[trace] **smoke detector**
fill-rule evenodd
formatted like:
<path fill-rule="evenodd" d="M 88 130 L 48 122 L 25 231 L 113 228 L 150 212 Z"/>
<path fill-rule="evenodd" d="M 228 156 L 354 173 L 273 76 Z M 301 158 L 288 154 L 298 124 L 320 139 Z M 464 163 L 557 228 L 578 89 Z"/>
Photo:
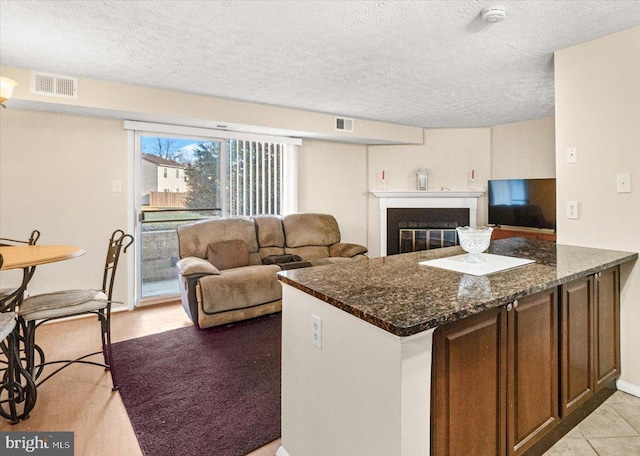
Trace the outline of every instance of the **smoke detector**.
<path fill-rule="evenodd" d="M 480 14 L 483 20 L 490 23 L 500 22 L 505 19 L 506 15 L 505 7 L 496 5 L 494 6 L 488 7 L 481 10 Z"/>

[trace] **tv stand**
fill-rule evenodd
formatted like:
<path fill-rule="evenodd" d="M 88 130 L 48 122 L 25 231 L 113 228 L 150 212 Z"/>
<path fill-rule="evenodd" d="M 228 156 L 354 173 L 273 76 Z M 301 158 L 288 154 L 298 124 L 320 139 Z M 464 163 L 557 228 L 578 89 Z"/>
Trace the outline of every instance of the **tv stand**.
<path fill-rule="evenodd" d="M 502 226 L 497 226 L 493 228 L 492 236 L 492 240 L 517 237 L 521 237 L 529 239 L 533 239 L 556 242 L 556 233 L 548 230 L 543 230 L 531 228 L 512 227 Z"/>

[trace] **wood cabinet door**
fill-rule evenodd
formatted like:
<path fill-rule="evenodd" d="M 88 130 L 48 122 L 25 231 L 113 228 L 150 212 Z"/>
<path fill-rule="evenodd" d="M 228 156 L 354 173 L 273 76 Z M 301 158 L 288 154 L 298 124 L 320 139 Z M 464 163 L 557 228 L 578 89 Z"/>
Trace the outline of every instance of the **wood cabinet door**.
<path fill-rule="evenodd" d="M 557 313 L 557 288 L 520 299 L 512 310 L 508 312 L 508 378 L 507 382 L 508 396 L 508 455 L 520 455 L 557 424 L 559 419 L 558 402 L 558 336 Z"/>
<path fill-rule="evenodd" d="M 588 276 L 563 285 L 560 316 L 561 320 L 561 356 L 560 360 L 561 378 L 561 415 L 564 418 L 595 393 L 594 346 L 594 315 L 593 276 Z"/>
<path fill-rule="evenodd" d="M 434 352 L 432 384 L 432 456 L 506 455 L 506 342 L 507 320 L 504 308 L 490 310 L 482 313 L 436 329 L 434 336 Z"/>
<path fill-rule="evenodd" d="M 595 371 L 596 392 L 598 391 L 620 375 L 620 326 L 619 279 L 619 267 L 614 267 L 597 274 L 595 280 Z"/>

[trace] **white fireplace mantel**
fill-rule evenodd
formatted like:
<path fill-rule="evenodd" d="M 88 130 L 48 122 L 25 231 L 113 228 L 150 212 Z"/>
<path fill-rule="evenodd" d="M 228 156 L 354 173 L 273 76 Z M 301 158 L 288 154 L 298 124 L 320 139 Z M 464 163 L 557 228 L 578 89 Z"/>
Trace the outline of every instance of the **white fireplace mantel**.
<path fill-rule="evenodd" d="M 445 191 L 374 191 L 371 193 L 379 199 L 380 219 L 380 256 L 386 256 L 387 252 L 387 209 L 392 208 L 469 208 L 469 222 L 471 226 L 477 226 L 477 200 L 485 191 L 469 190 L 447 190 Z"/>

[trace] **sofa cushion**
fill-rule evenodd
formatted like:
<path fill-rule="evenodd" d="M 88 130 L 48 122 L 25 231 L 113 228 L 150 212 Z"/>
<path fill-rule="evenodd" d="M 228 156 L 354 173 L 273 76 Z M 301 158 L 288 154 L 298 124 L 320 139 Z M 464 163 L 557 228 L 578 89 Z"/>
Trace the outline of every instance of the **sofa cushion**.
<path fill-rule="evenodd" d="M 247 249 L 250 254 L 256 253 L 255 260 L 252 255 L 250 263 L 261 263 L 259 256 L 257 255 L 258 247 L 254 222 L 248 218 L 240 217 L 234 217 L 230 218 L 206 220 L 188 224 L 178 225 L 177 230 L 179 241 L 179 248 L 180 258 L 191 256 L 206 258 L 208 246 L 215 242 L 228 240 L 241 239 L 246 243 Z"/>
<path fill-rule="evenodd" d="M 259 256 L 263 259 L 269 256 L 276 255 L 280 255 L 284 254 L 284 233 L 280 217 L 272 215 L 258 215 L 253 218 L 255 224 L 259 250 L 258 249 Z"/>
<path fill-rule="evenodd" d="M 282 222 L 284 230 L 286 247 L 293 248 L 307 246 L 328 246 L 340 242 L 340 231 L 336 219 L 332 216 L 327 214 L 323 214 L 303 213 L 305 214 L 293 214 L 282 217 Z M 304 255 L 300 255 L 305 259 Z"/>
<path fill-rule="evenodd" d="M 256 227 L 256 231 L 259 248 L 272 247 L 278 247 L 283 248 L 285 244 L 285 238 L 281 220 L 278 216 L 270 215 L 257 215 L 253 217 Z"/>
<path fill-rule="evenodd" d="M 312 246 L 308 246 L 293 248 L 285 248 L 285 252 L 288 254 L 293 254 L 298 256 L 304 261 L 308 261 L 313 259 L 322 258 L 326 258 L 330 256 L 329 250 L 328 246 Z"/>
<path fill-rule="evenodd" d="M 246 244 L 243 239 L 236 239 L 232 240 L 215 242 L 209 245 L 207 251 L 207 260 L 219 270 L 223 270 L 241 267 L 249 265 L 249 253 L 247 249 Z"/>
<path fill-rule="evenodd" d="M 259 248 L 259 254 L 263 262 L 266 257 L 277 255 L 281 255 L 285 254 L 284 248 L 280 247 L 264 247 Z"/>
<path fill-rule="evenodd" d="M 210 314 L 255 306 L 281 299 L 282 293 L 282 288 L 277 278 L 277 273 L 281 269 L 276 265 L 251 265 L 246 267 L 224 270 L 218 275 L 214 275 L 203 277 L 199 281 L 202 308 L 205 313 Z"/>

